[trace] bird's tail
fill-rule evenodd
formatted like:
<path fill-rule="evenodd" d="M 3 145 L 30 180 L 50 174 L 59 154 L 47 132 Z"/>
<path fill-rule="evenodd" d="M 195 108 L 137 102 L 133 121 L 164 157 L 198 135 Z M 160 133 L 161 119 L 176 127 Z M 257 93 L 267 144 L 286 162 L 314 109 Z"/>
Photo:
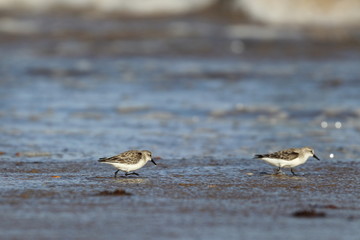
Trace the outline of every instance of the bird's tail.
<path fill-rule="evenodd" d="M 260 154 L 256 154 L 255 156 L 254 154 L 254 159 L 259 158 L 263 158 L 264 156 Z"/>
<path fill-rule="evenodd" d="M 97 161 L 100 162 L 106 162 L 107 160 L 107 158 L 101 158 Z"/>

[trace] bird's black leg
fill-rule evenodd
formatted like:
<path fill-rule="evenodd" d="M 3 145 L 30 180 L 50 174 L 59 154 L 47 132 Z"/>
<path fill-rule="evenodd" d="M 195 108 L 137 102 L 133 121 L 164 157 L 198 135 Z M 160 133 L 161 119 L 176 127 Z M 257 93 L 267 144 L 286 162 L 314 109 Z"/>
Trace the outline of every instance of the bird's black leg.
<path fill-rule="evenodd" d="M 291 172 L 294 176 L 298 175 L 293 171 L 293 168 L 291 168 Z"/>
<path fill-rule="evenodd" d="M 120 170 L 117 170 L 114 175 L 114 178 L 116 178 L 117 174 L 119 171 Z"/>

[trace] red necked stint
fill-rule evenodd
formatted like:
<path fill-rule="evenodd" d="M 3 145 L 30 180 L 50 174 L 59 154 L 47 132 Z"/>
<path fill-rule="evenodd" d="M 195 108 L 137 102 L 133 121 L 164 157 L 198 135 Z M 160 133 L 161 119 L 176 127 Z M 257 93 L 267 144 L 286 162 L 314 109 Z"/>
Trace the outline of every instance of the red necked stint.
<path fill-rule="evenodd" d="M 293 168 L 299 165 L 303 164 L 307 161 L 309 157 L 313 157 L 317 159 L 317 160 L 321 160 L 315 155 L 313 148 L 309 147 L 304 147 L 300 148 L 291 148 L 267 154 L 259 154 L 255 155 L 255 158 L 258 158 L 274 166 L 278 167 L 277 172 L 281 174 L 281 168 L 290 168 L 293 175 L 296 175 L 293 170 Z"/>
<path fill-rule="evenodd" d="M 152 158 L 152 154 L 150 151 L 146 150 L 130 150 L 119 154 L 118 155 L 107 158 L 101 158 L 97 161 L 104 163 L 110 164 L 114 166 L 114 167 L 118 169 L 115 173 L 114 176 L 116 179 L 117 174 L 120 170 L 124 172 L 125 172 L 125 176 L 131 175 L 135 175 L 139 176 L 139 174 L 135 172 L 134 171 L 141 168 L 149 161 L 156 165 L 155 161 Z"/>

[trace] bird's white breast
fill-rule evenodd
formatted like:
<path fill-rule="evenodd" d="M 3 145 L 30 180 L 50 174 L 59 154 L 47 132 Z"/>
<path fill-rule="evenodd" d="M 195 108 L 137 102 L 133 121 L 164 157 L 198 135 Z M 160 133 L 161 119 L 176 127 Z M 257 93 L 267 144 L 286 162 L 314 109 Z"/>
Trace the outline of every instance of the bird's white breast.
<path fill-rule="evenodd" d="M 116 163 L 108 162 L 108 164 L 110 164 L 117 168 L 118 169 L 125 172 L 129 172 L 134 171 L 142 167 L 146 164 L 146 161 L 145 161 L 141 159 L 138 163 L 134 164 L 128 164 Z"/>
<path fill-rule="evenodd" d="M 272 158 L 263 158 L 261 159 L 268 163 L 277 167 L 288 168 L 296 167 L 297 166 L 305 163 L 306 162 L 308 157 L 299 157 L 289 161 L 287 160 L 278 159 Z"/>

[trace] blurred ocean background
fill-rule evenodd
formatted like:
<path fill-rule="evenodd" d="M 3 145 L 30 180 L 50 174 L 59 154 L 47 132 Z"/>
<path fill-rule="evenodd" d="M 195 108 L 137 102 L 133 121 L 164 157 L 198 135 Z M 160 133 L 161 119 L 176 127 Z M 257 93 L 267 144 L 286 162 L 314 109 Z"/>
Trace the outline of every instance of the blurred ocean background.
<path fill-rule="evenodd" d="M 34 151 L 58 152 L 71 148 L 73 152 L 85 152 L 90 156 L 134 148 L 151 148 L 159 155 L 177 157 L 202 154 L 251 156 L 255 151 L 275 150 L 281 147 L 291 146 L 314 145 L 327 156 L 336 152 L 338 157 L 350 159 L 360 152 L 359 139 L 359 40 L 359 1 L 347 0 L 342 1 L 322 0 L 315 1 L 259 0 L 249 1 L 243 0 L 223 1 L 207 0 L 195 1 L 175 0 L 171 1 L 155 0 L 139 1 L 110 0 L 98 1 L 94 0 L 62 1 L 27 0 L 9 1 L 1 0 L 0 34 L 1 64 L 1 100 L 2 142 L 5 152 Z M 345 155 L 341 151 L 345 148 L 350 148 Z"/>

